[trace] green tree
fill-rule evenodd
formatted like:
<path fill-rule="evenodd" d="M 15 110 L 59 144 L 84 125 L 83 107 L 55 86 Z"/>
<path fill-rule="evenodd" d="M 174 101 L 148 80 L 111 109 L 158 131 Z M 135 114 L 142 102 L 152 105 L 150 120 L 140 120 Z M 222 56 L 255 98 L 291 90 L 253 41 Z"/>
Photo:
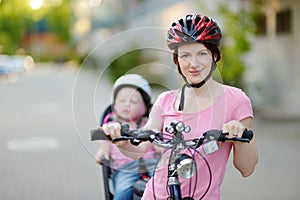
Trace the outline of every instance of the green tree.
<path fill-rule="evenodd" d="M 126 73 L 132 69 L 143 64 L 148 63 L 154 60 L 154 58 L 150 56 L 147 56 L 147 50 L 138 49 L 126 53 L 115 59 L 110 63 L 108 73 L 111 78 L 113 82 L 118 78 Z"/>
<path fill-rule="evenodd" d="M 242 57 L 251 49 L 250 39 L 249 41 L 250 36 L 254 35 L 256 27 L 254 17 L 258 11 L 257 12 L 257 8 L 261 5 L 261 0 L 252 0 L 254 1 L 240 2 L 240 8 L 234 10 L 230 8 L 231 2 L 223 1 L 225 2 L 218 1 L 217 10 L 211 10 L 207 9 L 205 3 L 199 3 L 198 7 L 214 14 L 217 13 L 221 18 L 220 24 L 222 29 L 223 37 L 220 49 L 222 53 L 222 58 L 218 66 L 218 70 L 220 73 L 222 81 L 227 84 L 244 88 L 243 80 L 244 72 L 246 67 Z M 213 75 L 218 78 L 216 73 Z"/>
<path fill-rule="evenodd" d="M 245 68 L 245 65 L 243 61 L 242 56 L 250 50 L 251 46 L 250 47 L 249 37 L 253 32 L 253 23 L 250 11 L 246 11 L 246 10 L 242 8 L 235 12 L 229 9 L 228 4 L 223 3 L 219 6 L 218 10 L 223 20 L 223 28 L 225 37 L 221 46 L 221 51 L 223 56 L 221 60 L 221 65 L 217 66 L 220 72 L 224 83 L 236 86 L 243 87 L 243 76 Z"/>
<path fill-rule="evenodd" d="M 55 6 L 49 6 L 49 9 L 46 16 L 45 17 L 48 22 L 49 26 L 49 31 L 57 34 L 59 38 L 63 41 L 69 41 L 71 36 L 70 31 L 71 20 L 72 14 L 71 5 L 70 7 L 71 1 L 69 0 L 64 0 L 60 6 L 59 7 Z"/>
<path fill-rule="evenodd" d="M 24 48 L 21 43 L 23 36 L 31 33 L 35 28 L 37 24 L 43 19 L 46 23 L 47 27 L 47 31 L 54 33 L 63 41 L 67 42 L 70 38 L 70 34 L 69 32 L 70 28 L 71 12 L 71 4 L 70 0 L 64 0 L 59 4 L 56 5 L 50 2 L 56 2 L 54 1 L 44 1 L 43 5 L 40 9 L 34 10 L 30 7 L 28 0 L 0 0 L 0 46 L 2 50 L 2 53 L 13 54 L 20 48 Z"/>
<path fill-rule="evenodd" d="M 22 28 L 23 23 L 25 16 L 27 16 L 29 12 L 29 7 L 26 6 L 25 1 L 21 2 L 17 0 L 2 0 L 0 3 L 0 45 L 3 52 L 10 54 L 14 53 L 19 47 L 19 45 L 21 41 L 21 36 L 23 31 Z"/>

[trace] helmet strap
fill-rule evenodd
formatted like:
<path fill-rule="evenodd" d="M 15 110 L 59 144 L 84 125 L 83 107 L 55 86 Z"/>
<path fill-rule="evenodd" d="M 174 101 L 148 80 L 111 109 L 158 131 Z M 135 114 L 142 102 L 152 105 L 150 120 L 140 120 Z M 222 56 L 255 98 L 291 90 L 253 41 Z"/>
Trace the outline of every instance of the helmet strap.
<path fill-rule="evenodd" d="M 186 82 L 182 88 L 181 94 L 180 101 L 178 109 L 179 111 L 183 111 L 184 107 L 184 100 L 185 88 L 188 87 L 199 88 L 203 86 L 211 77 L 213 72 L 216 68 L 216 63 L 214 60 L 211 65 L 211 68 L 209 73 L 206 77 L 205 79 L 198 83 L 194 84 L 192 84 L 188 83 L 188 82 L 185 76 L 182 73 L 182 76 L 185 82 Z"/>
<path fill-rule="evenodd" d="M 183 111 L 184 105 L 184 98 L 185 88 L 187 85 L 188 84 L 184 84 L 184 86 L 182 88 L 181 94 L 179 107 L 178 108 L 179 111 Z"/>

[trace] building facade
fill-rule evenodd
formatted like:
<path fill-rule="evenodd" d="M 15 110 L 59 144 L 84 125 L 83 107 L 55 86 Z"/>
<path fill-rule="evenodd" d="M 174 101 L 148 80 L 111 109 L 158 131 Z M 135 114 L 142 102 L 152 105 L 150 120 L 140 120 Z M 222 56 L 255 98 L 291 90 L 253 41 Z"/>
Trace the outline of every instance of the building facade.
<path fill-rule="evenodd" d="M 265 0 L 262 9 L 262 13 L 259 24 L 260 26 L 259 33 L 251 39 L 252 46 L 250 52 L 245 56 L 245 60 L 247 67 L 245 79 L 249 89 L 250 94 L 258 111 L 263 116 L 274 119 L 300 119 L 300 108 L 299 104 L 300 94 L 300 70 L 299 66 L 300 58 L 300 25 L 298 20 L 300 16 L 300 1 L 294 0 Z"/>

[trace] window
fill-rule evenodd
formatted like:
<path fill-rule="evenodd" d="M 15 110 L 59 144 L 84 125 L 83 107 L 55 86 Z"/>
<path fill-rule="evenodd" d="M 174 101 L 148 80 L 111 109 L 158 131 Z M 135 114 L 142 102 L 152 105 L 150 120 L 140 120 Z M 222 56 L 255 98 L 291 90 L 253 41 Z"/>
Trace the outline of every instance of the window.
<path fill-rule="evenodd" d="M 292 14 L 291 16 L 291 11 L 292 10 L 289 9 L 281 11 L 276 14 L 276 33 L 278 34 L 291 33 L 291 24 L 292 26 L 291 20 Z"/>

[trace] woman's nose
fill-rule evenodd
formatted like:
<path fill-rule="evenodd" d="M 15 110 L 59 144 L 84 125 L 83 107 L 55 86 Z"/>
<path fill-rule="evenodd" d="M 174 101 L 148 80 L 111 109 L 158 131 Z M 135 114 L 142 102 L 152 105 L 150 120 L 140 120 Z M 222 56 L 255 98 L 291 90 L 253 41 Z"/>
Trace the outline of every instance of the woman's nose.
<path fill-rule="evenodd" d="M 189 63 L 194 67 L 198 67 L 199 63 L 197 56 L 191 56 L 190 61 Z"/>

